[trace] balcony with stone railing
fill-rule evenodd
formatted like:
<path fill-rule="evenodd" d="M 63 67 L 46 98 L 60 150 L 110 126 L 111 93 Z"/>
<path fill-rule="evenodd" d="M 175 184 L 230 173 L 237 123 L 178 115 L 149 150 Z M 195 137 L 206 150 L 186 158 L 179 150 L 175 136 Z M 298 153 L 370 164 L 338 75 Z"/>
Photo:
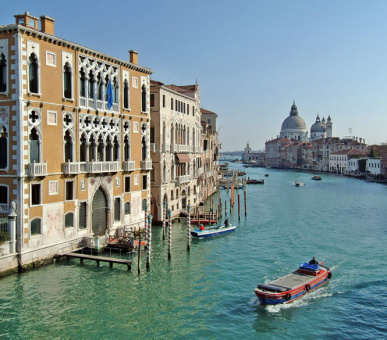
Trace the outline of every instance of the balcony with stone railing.
<path fill-rule="evenodd" d="M 170 152 L 170 145 L 168 144 L 163 144 L 162 152 L 166 153 L 164 152 Z"/>
<path fill-rule="evenodd" d="M 123 170 L 128 172 L 129 171 L 134 171 L 135 169 L 135 161 L 124 161 L 123 164 Z"/>
<path fill-rule="evenodd" d="M 92 173 L 109 173 L 116 172 L 120 170 L 118 161 L 106 161 L 104 162 L 88 162 L 87 165 L 87 172 Z"/>
<path fill-rule="evenodd" d="M 47 175 L 47 162 L 43 163 L 34 163 L 36 162 L 28 164 L 28 172 L 29 176 L 33 178 L 38 177 L 43 177 Z"/>
<path fill-rule="evenodd" d="M 189 183 L 191 179 L 191 176 L 189 175 L 184 175 L 182 176 L 178 176 L 177 180 L 179 184 L 182 184 Z"/>
<path fill-rule="evenodd" d="M 171 152 L 182 153 L 187 153 L 192 152 L 192 147 L 190 145 L 178 144 L 171 144 Z"/>
<path fill-rule="evenodd" d="M 67 175 L 77 174 L 82 173 L 86 173 L 87 171 L 87 162 L 65 162 L 67 163 L 63 163 L 63 172 Z"/>
<path fill-rule="evenodd" d="M 152 161 L 150 160 L 144 160 L 146 161 L 141 161 L 141 169 L 144 170 L 152 170 Z"/>

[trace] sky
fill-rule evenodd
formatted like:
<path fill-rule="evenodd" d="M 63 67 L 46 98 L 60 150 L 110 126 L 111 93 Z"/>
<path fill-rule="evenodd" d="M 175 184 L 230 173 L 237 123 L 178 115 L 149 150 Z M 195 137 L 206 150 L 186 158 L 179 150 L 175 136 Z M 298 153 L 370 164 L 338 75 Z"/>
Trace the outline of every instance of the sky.
<path fill-rule="evenodd" d="M 150 78 L 167 84 L 186 85 L 198 83 L 200 87 L 201 106 L 218 114 L 217 127 L 223 152 L 242 150 L 248 142 L 253 150 L 263 150 L 266 141 L 277 137 L 294 100 L 309 132 L 317 114 L 326 118 L 330 115 L 333 123 L 333 136 L 341 137 L 350 136 L 365 138 L 367 144 L 387 143 L 387 1 L 383 0 L 238 0 L 143 0 L 139 1 L 117 0 L 102 1 L 98 0 L 67 1 L 47 0 L 31 0 L 3 1 L 0 24 L 15 24 L 14 15 L 28 12 L 35 16 L 47 15 L 55 19 L 55 35 L 120 59 L 129 60 L 129 50 L 133 49 L 139 52 L 139 64 L 154 71 Z"/>

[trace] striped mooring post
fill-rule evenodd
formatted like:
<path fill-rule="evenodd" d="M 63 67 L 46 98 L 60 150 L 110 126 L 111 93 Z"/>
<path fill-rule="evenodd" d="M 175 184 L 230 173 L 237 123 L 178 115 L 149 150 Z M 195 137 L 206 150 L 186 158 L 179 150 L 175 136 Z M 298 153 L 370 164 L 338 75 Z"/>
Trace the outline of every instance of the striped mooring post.
<path fill-rule="evenodd" d="M 187 250 L 190 251 L 191 243 L 190 224 L 191 226 L 190 211 L 190 205 L 188 205 L 187 208 L 187 214 L 188 212 L 187 218 L 187 222 L 186 220 L 187 226 Z"/>
<path fill-rule="evenodd" d="M 148 216 L 148 236 L 147 253 L 147 259 L 146 268 L 149 269 L 150 269 L 151 257 L 151 230 L 152 216 L 150 213 Z"/>
<path fill-rule="evenodd" d="M 148 205 L 146 202 L 145 206 L 145 210 L 144 225 L 145 237 L 147 243 L 148 239 L 147 241 L 148 236 L 148 217 L 147 219 L 148 215 Z"/>
<path fill-rule="evenodd" d="M 167 203 L 168 202 L 164 201 L 163 206 L 163 219 L 162 224 L 163 236 L 163 240 L 165 240 L 165 235 L 166 219 L 166 211 Z"/>
<path fill-rule="evenodd" d="M 171 234 L 172 230 L 171 223 L 171 211 L 172 210 L 168 209 L 168 260 L 171 260 L 171 255 L 172 239 Z"/>

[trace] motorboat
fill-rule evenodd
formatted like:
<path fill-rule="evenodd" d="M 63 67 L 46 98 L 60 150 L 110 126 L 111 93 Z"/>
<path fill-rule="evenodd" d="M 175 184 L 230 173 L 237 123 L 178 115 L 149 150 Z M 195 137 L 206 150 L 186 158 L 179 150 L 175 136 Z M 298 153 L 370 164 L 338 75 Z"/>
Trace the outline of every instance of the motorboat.
<path fill-rule="evenodd" d="M 329 281 L 332 276 L 331 269 L 323 264 L 323 262 L 320 264 L 313 264 L 305 263 L 301 264 L 297 270 L 285 276 L 271 282 L 258 285 L 254 292 L 263 306 L 264 305 L 271 305 L 289 303 L 316 289 Z"/>
<path fill-rule="evenodd" d="M 222 225 L 210 226 L 206 227 L 202 226 L 191 231 L 191 235 L 194 237 L 199 238 L 204 238 L 216 236 L 224 234 L 235 231 L 236 230 L 236 226 L 231 224 L 227 225 Z"/>

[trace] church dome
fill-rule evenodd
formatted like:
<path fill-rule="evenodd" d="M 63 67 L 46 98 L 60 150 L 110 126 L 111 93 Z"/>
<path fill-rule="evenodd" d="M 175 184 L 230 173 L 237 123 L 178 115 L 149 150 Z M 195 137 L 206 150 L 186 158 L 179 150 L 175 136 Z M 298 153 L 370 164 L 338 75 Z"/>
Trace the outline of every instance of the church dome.
<path fill-rule="evenodd" d="M 320 119 L 318 114 L 316 120 L 316 121 L 311 127 L 311 133 L 324 133 L 326 132 L 326 128 L 324 123 L 320 122 Z M 323 118 L 323 122 L 325 121 Z"/>
<path fill-rule="evenodd" d="M 292 129 L 299 129 L 306 130 L 306 125 L 304 120 L 299 116 L 298 117 L 298 112 L 297 107 L 293 101 L 293 103 L 289 116 L 285 119 L 282 125 L 281 131 Z"/>

